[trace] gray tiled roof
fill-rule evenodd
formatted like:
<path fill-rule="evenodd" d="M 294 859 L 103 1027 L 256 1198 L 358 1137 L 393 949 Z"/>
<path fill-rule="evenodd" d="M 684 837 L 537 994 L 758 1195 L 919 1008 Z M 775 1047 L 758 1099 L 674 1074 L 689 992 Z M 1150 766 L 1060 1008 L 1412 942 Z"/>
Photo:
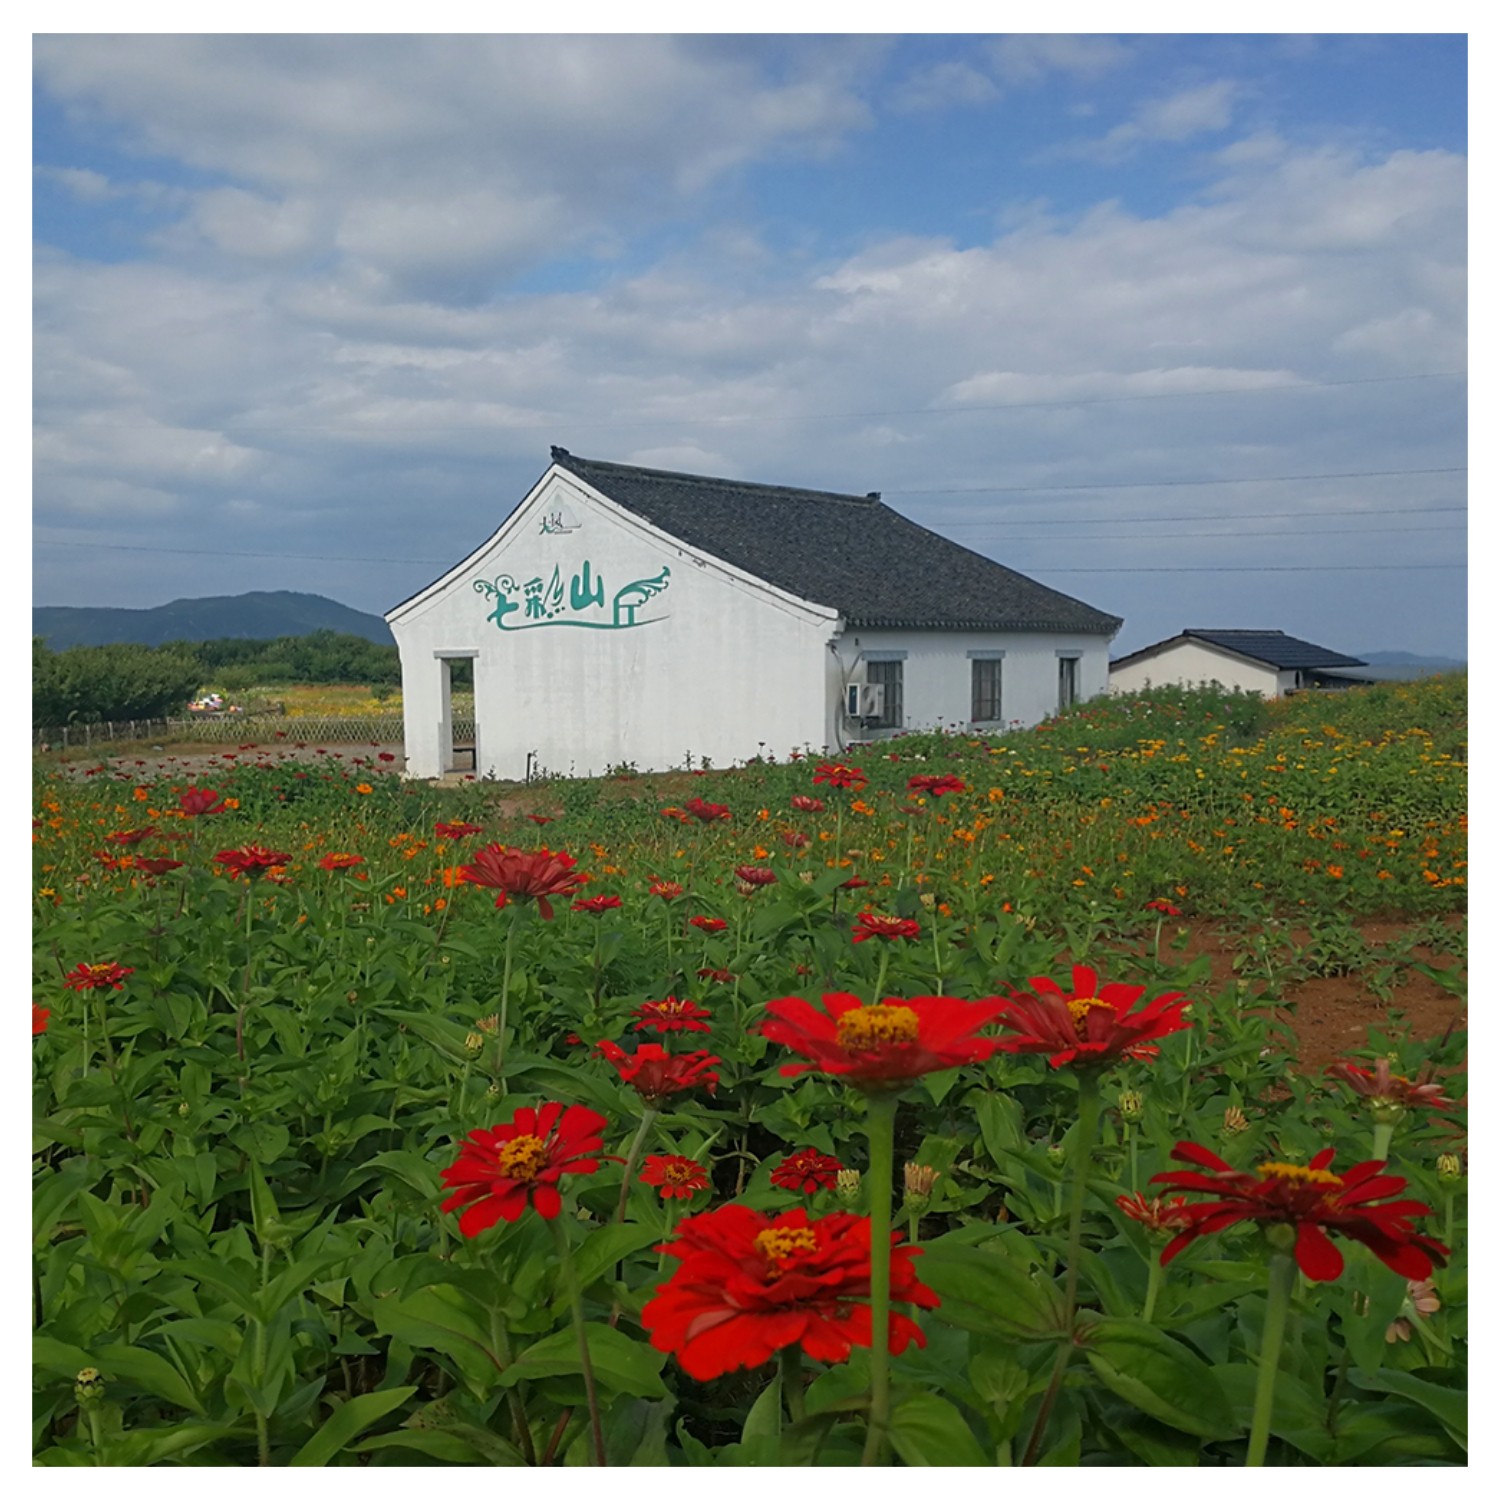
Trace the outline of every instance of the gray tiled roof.
<path fill-rule="evenodd" d="M 1363 661 L 1288 635 L 1278 630 L 1207 629 L 1186 629 L 1178 636 L 1142 649 L 1111 662 L 1113 668 L 1149 655 L 1183 640 L 1198 640 L 1258 661 L 1279 670 L 1365 666 Z"/>
<path fill-rule="evenodd" d="M 1051 589 L 914 523 L 881 502 L 878 494 L 859 496 L 668 472 L 580 458 L 554 446 L 553 461 L 601 493 L 672 536 L 799 597 L 837 609 L 850 626 L 1026 630 L 1112 635 L 1123 621 Z"/>

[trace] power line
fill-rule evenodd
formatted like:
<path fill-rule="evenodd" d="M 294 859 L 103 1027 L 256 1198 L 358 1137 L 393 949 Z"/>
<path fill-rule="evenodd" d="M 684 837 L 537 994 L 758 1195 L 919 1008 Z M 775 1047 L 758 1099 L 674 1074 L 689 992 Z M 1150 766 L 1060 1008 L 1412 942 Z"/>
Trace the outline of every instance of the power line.
<path fill-rule="evenodd" d="M 1468 510 L 1465 504 L 1399 507 L 1361 510 L 1346 508 L 1332 510 L 1314 509 L 1283 512 L 1258 512 L 1253 516 L 1221 513 L 1160 514 L 1127 516 L 1108 515 L 1092 519 L 1075 520 L 1064 523 L 1071 526 L 1144 522 L 1218 521 L 1351 517 L 1460 512 Z M 1014 521 L 998 520 L 941 522 L 944 531 L 966 529 L 1045 524 L 1045 517 L 1018 517 Z"/>
<path fill-rule="evenodd" d="M 1211 486 L 1281 482 L 1306 482 L 1319 480 L 1466 473 L 1467 466 L 1400 470 L 1350 471 L 1333 473 L 1248 476 L 1232 478 L 1190 479 L 1165 479 L 1144 481 L 1023 486 L 989 486 L 886 490 L 883 495 L 1026 493 Z"/>
<path fill-rule="evenodd" d="M 772 415 L 732 414 L 703 418 L 657 416 L 606 422 L 581 422 L 562 416 L 534 422 L 474 423 L 426 423 L 404 426 L 388 422 L 265 423 L 261 424 L 225 423 L 214 425 L 239 432 L 314 431 L 361 431 L 381 435 L 392 432 L 457 431 L 529 431 L 566 426 L 570 430 L 610 430 L 668 424 L 678 427 L 706 427 L 803 422 L 863 420 L 888 417 L 937 416 L 1119 404 L 1201 397 L 1242 396 L 1449 379 L 1467 379 L 1465 370 L 1319 381 L 1286 381 L 1276 384 L 1142 393 L 1114 396 L 1085 396 L 1022 401 L 859 411 L 784 413 Z M 76 422 L 50 425 L 107 429 L 150 429 L 161 424 L 148 422 Z"/>
<path fill-rule="evenodd" d="M 1326 565 L 1281 565 L 1258 567 L 1218 566 L 1184 567 L 1180 566 L 1115 568 L 1099 567 L 1069 567 L 1057 568 L 1033 564 L 1034 571 L 1041 573 L 1258 573 L 1303 572 L 1324 573 L 1338 571 L 1410 571 L 1467 568 L 1467 561 L 1450 563 L 1414 564 Z"/>
<path fill-rule="evenodd" d="M 197 549 L 154 547 L 138 545 L 39 539 L 34 539 L 33 545 L 138 552 L 159 554 L 269 559 L 404 565 L 410 563 L 444 566 L 452 565 L 453 559 L 429 559 L 409 557 L 400 559 L 338 556 L 251 551 L 228 552 L 223 549 Z"/>
<path fill-rule="evenodd" d="M 1448 533 L 1467 530 L 1466 526 L 1428 527 L 1374 527 L 1303 530 L 1292 528 L 1181 533 L 1162 536 L 1138 531 L 1109 533 L 1080 533 L 1073 530 L 1071 523 L 1066 533 L 1057 531 L 1029 536 L 1007 536 L 993 539 L 998 543 L 1024 545 L 1033 542 L 1119 540 L 1143 540 L 1155 545 L 1170 541 L 1203 541 L 1247 537 L 1288 537 L 1300 539 L 1311 539 L 1324 536 Z"/>

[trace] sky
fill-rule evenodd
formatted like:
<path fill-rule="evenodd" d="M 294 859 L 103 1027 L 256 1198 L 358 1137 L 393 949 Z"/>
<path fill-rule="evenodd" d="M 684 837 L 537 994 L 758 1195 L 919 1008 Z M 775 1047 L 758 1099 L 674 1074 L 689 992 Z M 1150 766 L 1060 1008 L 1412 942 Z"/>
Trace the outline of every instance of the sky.
<path fill-rule="evenodd" d="M 545 471 L 552 443 L 592 458 L 860 494 L 874 490 L 911 519 L 1124 620 L 1116 656 L 1192 628 L 1278 628 L 1335 649 L 1466 656 L 1466 43 L 1463 35 L 167 35 L 37 35 L 33 48 L 34 603 L 133 606 L 268 588 L 317 592 L 378 615 L 481 544 Z"/>

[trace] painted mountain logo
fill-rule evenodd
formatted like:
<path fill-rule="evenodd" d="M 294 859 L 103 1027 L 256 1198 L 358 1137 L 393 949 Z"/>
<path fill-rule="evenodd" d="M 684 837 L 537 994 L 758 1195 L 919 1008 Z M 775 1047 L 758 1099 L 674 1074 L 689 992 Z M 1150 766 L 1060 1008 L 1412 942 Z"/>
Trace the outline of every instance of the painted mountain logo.
<path fill-rule="evenodd" d="M 602 574 L 594 574 L 591 563 L 586 560 L 565 586 L 559 565 L 554 566 L 549 579 L 539 574 L 522 584 L 509 574 L 498 575 L 494 580 L 476 579 L 472 585 L 475 591 L 494 601 L 494 608 L 487 618 L 503 631 L 516 631 L 555 626 L 610 630 L 628 629 L 666 618 L 666 614 L 652 614 L 640 619 L 638 612 L 670 586 L 670 567 L 664 566 L 656 576 L 626 583 L 606 601 L 606 585 Z"/>

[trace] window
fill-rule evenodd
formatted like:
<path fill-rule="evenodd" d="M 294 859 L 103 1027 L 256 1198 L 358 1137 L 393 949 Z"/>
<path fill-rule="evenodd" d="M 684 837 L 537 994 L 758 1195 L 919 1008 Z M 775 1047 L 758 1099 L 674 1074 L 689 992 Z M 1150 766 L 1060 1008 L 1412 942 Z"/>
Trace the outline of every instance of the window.
<path fill-rule="evenodd" d="M 1058 660 L 1059 674 L 1059 692 L 1058 701 L 1059 711 L 1064 711 L 1078 701 L 1078 673 L 1079 659 L 1075 656 L 1060 656 Z"/>
<path fill-rule="evenodd" d="M 977 723 L 997 722 L 1002 718 L 1001 702 L 1002 659 L 973 659 L 972 665 L 971 721 Z"/>
<path fill-rule="evenodd" d="M 901 728 L 904 722 L 903 689 L 903 660 L 866 660 L 866 680 L 873 686 L 884 687 L 884 705 L 882 714 L 871 723 L 872 728 Z"/>

